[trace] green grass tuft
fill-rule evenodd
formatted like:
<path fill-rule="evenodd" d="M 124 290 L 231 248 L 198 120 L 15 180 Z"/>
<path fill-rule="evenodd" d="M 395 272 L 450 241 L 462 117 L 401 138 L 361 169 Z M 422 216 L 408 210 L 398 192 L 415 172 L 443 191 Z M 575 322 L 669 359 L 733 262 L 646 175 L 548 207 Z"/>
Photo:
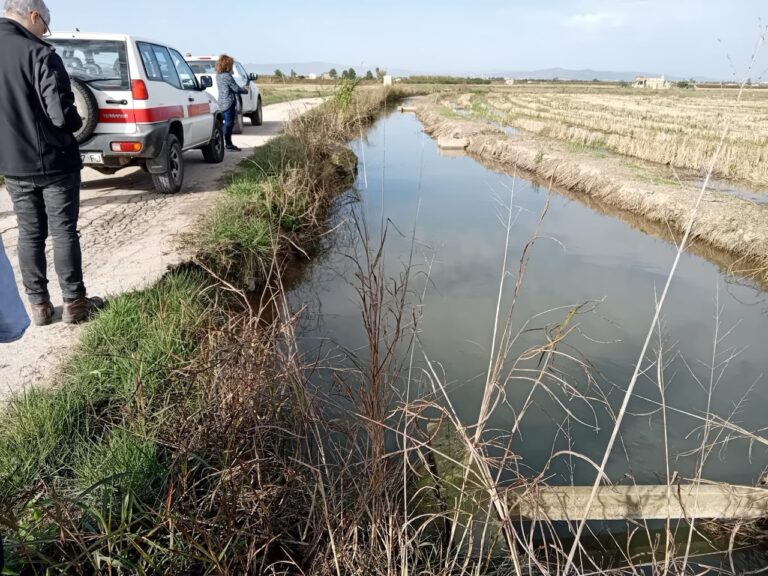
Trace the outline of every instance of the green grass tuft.
<path fill-rule="evenodd" d="M 75 454 L 73 470 L 73 485 L 82 496 L 81 499 L 106 511 L 119 507 L 119 502 L 128 495 L 146 502 L 157 498 L 158 488 L 163 482 L 165 469 L 160 460 L 156 444 L 124 428 L 115 428 L 100 442 L 81 446 L 79 452 Z"/>
<path fill-rule="evenodd" d="M 155 396 L 160 406 L 177 372 L 185 368 L 200 348 L 200 333 L 209 318 L 205 313 L 205 279 L 202 274 L 188 272 L 168 275 L 150 289 L 117 297 L 88 327 L 76 352 L 64 365 L 60 384 L 52 388 L 33 388 L 12 400 L 0 422 L 0 498 L 37 481 L 69 482 L 73 477 L 72 462 L 85 445 L 100 444 L 110 425 L 123 419 L 127 409 L 135 409 L 137 404 L 148 411 L 151 420 Z"/>

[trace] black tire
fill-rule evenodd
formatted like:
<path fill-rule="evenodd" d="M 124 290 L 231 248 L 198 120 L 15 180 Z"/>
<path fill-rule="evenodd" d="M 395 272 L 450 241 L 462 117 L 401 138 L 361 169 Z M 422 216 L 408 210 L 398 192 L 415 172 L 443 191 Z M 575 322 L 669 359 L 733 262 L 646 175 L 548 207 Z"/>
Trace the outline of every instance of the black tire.
<path fill-rule="evenodd" d="M 163 152 L 167 155 L 165 159 L 167 167 L 167 172 L 160 174 L 152 174 L 152 178 L 155 189 L 160 193 L 169 194 L 178 192 L 182 187 L 184 176 L 184 165 L 182 147 L 177 137 L 170 133 Z"/>
<path fill-rule="evenodd" d="M 89 139 L 93 134 L 99 121 L 99 110 L 98 103 L 94 94 L 86 84 L 77 78 L 71 78 L 71 85 L 75 98 L 75 103 L 79 114 L 83 121 L 83 126 L 73 134 L 78 143 L 82 143 Z"/>
<path fill-rule="evenodd" d="M 223 127 L 220 121 L 216 120 L 213 133 L 211 140 L 208 144 L 201 148 L 205 161 L 212 164 L 219 163 L 223 161 L 225 154 L 225 144 Z"/>
<path fill-rule="evenodd" d="M 233 129 L 233 134 L 243 134 L 244 119 L 243 114 L 242 105 L 238 104 L 235 117 Z"/>
<path fill-rule="evenodd" d="M 259 96 L 257 108 L 256 112 L 255 112 L 250 115 L 251 123 L 254 126 L 261 126 L 263 123 L 263 117 L 262 102 Z"/>

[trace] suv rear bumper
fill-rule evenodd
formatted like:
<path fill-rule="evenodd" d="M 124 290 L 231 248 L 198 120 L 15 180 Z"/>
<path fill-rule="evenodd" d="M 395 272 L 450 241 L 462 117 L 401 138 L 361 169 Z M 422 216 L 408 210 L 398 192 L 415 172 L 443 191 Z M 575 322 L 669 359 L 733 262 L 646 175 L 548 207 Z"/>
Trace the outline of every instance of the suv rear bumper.
<path fill-rule="evenodd" d="M 152 125 L 139 125 L 137 132 L 130 134 L 97 134 L 87 141 L 80 144 L 80 150 L 84 165 L 96 168 L 116 169 L 139 163 L 140 160 L 155 159 L 161 154 L 168 135 L 169 126 L 166 122 Z M 139 152 L 114 152 L 111 145 L 116 142 L 133 142 L 140 143 L 142 147 Z M 103 161 L 98 163 L 93 161 L 94 155 L 100 155 Z"/>

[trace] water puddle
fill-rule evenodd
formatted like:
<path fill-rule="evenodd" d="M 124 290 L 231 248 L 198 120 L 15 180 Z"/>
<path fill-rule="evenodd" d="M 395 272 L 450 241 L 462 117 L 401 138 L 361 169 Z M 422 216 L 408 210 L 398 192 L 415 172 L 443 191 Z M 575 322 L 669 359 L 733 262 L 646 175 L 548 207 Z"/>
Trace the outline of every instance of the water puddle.
<path fill-rule="evenodd" d="M 483 105 L 484 114 L 481 116 L 491 125 L 510 137 L 515 137 L 518 133 L 517 129 L 504 123 L 503 119 L 505 115 L 501 112 L 494 109 L 486 105 Z M 469 118 L 473 117 L 472 111 L 462 107 L 454 107 L 452 112 L 464 118 Z"/>
<path fill-rule="evenodd" d="M 751 189 L 747 187 L 723 180 L 711 179 L 706 190 L 726 194 L 757 204 L 768 204 L 768 190 L 761 191 Z M 701 189 L 705 181 L 703 178 L 687 179 L 685 182 L 697 190 Z"/>

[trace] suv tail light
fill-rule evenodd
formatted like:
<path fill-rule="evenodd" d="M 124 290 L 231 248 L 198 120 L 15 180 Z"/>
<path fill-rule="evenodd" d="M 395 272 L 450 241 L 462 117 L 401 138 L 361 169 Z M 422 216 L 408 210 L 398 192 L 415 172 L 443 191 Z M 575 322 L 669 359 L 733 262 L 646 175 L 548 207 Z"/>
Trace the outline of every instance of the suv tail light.
<path fill-rule="evenodd" d="M 132 96 L 134 100 L 148 100 L 149 96 L 147 88 L 145 82 L 142 80 L 133 80 L 131 86 L 132 84 Z"/>
<path fill-rule="evenodd" d="M 142 144 L 138 142 L 111 142 L 111 150 L 114 152 L 122 152 L 126 153 L 133 152 L 140 152 L 142 149 Z"/>

